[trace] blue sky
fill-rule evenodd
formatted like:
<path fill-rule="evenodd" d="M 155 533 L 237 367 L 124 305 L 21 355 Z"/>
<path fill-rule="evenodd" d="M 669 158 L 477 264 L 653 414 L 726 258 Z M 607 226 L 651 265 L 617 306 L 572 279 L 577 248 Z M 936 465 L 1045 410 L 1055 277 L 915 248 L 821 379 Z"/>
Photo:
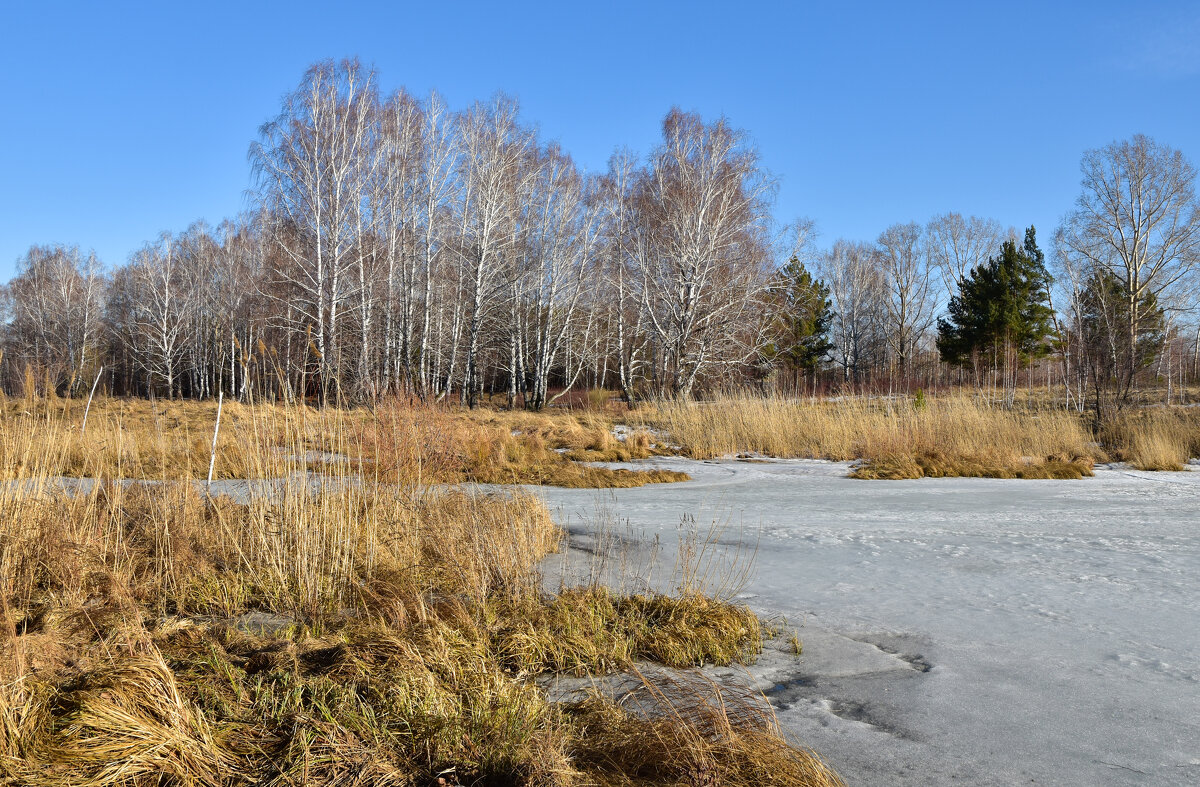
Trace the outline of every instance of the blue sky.
<path fill-rule="evenodd" d="M 1020 228 L 1034 222 L 1045 241 L 1078 192 L 1078 164 L 1082 151 L 1142 132 L 1200 158 L 1200 4 L 1181 2 L 827 3 L 350 3 L 20 3 L 0 0 L 0 280 L 8 278 L 30 243 L 61 242 L 94 249 L 111 266 L 162 230 L 180 230 L 199 218 L 215 223 L 244 209 L 251 176 L 245 154 L 261 123 L 278 113 L 281 98 L 315 59 L 356 55 L 379 68 L 382 87 L 441 91 L 457 109 L 500 88 L 521 98 L 523 115 L 590 169 L 601 169 L 616 146 L 647 152 L 657 138 L 661 118 L 673 103 L 711 118 L 723 114 L 750 132 L 780 186 L 775 216 L 782 222 L 803 214 L 816 220 L 825 245 L 840 237 L 872 240 L 885 226 L 952 210 L 983 215 Z"/>

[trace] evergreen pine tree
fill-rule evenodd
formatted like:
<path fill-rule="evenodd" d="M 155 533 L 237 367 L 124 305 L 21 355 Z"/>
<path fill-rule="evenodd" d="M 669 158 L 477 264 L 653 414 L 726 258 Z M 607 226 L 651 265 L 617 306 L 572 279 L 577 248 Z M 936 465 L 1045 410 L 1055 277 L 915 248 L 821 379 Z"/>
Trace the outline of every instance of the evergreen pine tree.
<path fill-rule="evenodd" d="M 821 280 L 814 278 L 797 257 L 793 256 L 778 272 L 773 292 L 777 299 L 777 310 L 774 327 L 776 340 L 765 348 L 764 354 L 769 361 L 784 364 L 789 367 L 797 384 L 800 373 L 815 373 L 834 345 L 829 340 L 829 330 L 833 318 L 832 303 L 829 299 L 829 289 Z"/>
<path fill-rule="evenodd" d="M 1034 227 L 1026 230 L 1024 242 L 1019 248 L 1013 239 L 1003 243 L 1000 255 L 973 269 L 962 283 L 958 294 L 950 299 L 947 317 L 939 318 L 937 346 L 943 361 L 965 366 L 980 356 L 1007 357 L 1011 351 L 1021 363 L 1043 356 L 1051 349 L 1047 339 L 1053 332 L 1052 315 L 1048 292 L 1052 279 L 1045 265 L 1044 255 L 1038 247 Z"/>

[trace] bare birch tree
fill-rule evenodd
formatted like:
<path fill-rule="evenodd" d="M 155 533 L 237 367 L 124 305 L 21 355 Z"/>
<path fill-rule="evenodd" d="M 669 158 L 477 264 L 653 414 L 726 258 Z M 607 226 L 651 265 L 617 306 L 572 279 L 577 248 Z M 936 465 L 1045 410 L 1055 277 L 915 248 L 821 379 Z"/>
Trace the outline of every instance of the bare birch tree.
<path fill-rule="evenodd" d="M 94 254 L 82 255 L 78 247 L 53 246 L 33 246 L 18 264 L 18 273 L 7 287 L 12 318 L 8 325 L 8 344 L 14 352 L 14 361 L 19 360 L 50 376 L 59 393 L 71 395 L 77 394 L 100 350 L 99 344 L 103 334 L 103 298 L 104 280 L 100 264 Z"/>
<path fill-rule="evenodd" d="M 365 162 L 369 161 L 377 99 L 374 72 L 353 61 L 324 61 L 309 69 L 297 90 L 286 97 L 281 115 L 261 128 L 261 141 L 252 146 L 251 156 L 269 215 L 274 219 L 273 236 L 283 254 L 275 273 L 289 302 L 291 329 L 312 334 L 323 396 L 330 379 L 336 379 L 341 369 L 339 323 L 342 310 L 353 291 L 351 266 L 361 260 L 359 209 L 367 183 Z"/>
<path fill-rule="evenodd" d="M 965 217 L 958 213 L 952 212 L 933 217 L 926 225 L 927 251 L 930 265 L 940 272 L 945 289 L 952 296 L 958 289 L 971 270 L 986 262 L 990 255 L 996 253 L 1004 236 L 1001 226 L 996 221 L 975 216 Z"/>
<path fill-rule="evenodd" d="M 638 189 L 639 220 L 646 223 L 646 243 L 640 287 L 651 332 L 660 355 L 661 391 L 688 398 L 701 375 L 725 365 L 743 363 L 755 354 L 764 339 L 765 311 L 761 305 L 768 281 L 767 207 L 775 184 L 760 168 L 757 152 L 749 145 L 744 132 L 733 129 L 724 118 L 707 125 L 697 115 L 673 109 L 663 121 L 663 138 Z"/>
<path fill-rule="evenodd" d="M 599 241 L 599 205 L 593 194 L 597 183 L 580 175 L 571 159 L 556 145 L 552 145 L 536 157 L 537 175 L 532 181 L 525 235 L 522 271 L 524 281 L 520 291 L 525 298 L 520 310 L 526 323 L 523 351 L 513 357 L 525 356 L 524 367 L 530 383 L 526 396 L 527 406 L 537 410 L 547 404 L 550 376 L 577 322 L 577 317 L 587 282 L 592 275 Z"/>
<path fill-rule="evenodd" d="M 859 379 L 867 362 L 877 351 L 877 329 L 883 289 L 879 266 L 875 259 L 876 251 L 873 245 L 839 239 L 828 253 L 823 256 L 819 268 L 822 278 L 829 288 L 835 314 L 833 333 L 837 359 L 845 382 Z"/>
<path fill-rule="evenodd" d="M 746 135 L 722 119 L 710 123 L 675 108 L 664 118 L 661 140 L 644 160 L 621 151 L 601 177 L 588 177 L 557 144 L 547 144 L 519 118 L 516 101 L 502 95 L 453 113 L 436 93 L 422 99 L 400 90 L 381 102 L 374 72 L 354 61 L 324 61 L 309 69 L 250 151 L 259 190 L 250 216 L 212 229 L 200 223 L 150 246 L 115 271 L 107 289 L 98 263 L 63 247 L 34 248 L 4 295 L 4 379 L 15 388 L 22 364 L 49 372 L 61 393 L 73 393 L 102 362 L 113 392 L 197 397 L 334 395 L 356 401 L 398 391 L 440 399 L 453 394 L 472 406 L 490 389 L 532 408 L 547 406 L 579 384 L 617 388 L 630 401 L 649 392 L 684 397 L 730 382 L 765 380 L 771 356 L 761 353 L 771 324 L 773 260 L 783 245 L 769 222 L 774 185 Z M 1068 287 L 1089 282 L 1095 269 L 1118 275 L 1129 293 L 1167 310 L 1176 353 L 1152 368 L 1173 376 L 1200 368 L 1200 348 L 1186 364 L 1181 332 L 1196 298 L 1183 290 L 1199 269 L 1194 172 L 1177 153 L 1137 138 L 1085 157 L 1085 193 L 1060 236 Z M 935 272 L 950 292 L 993 251 L 1003 233 L 994 221 L 948 213 L 925 225 L 894 225 L 873 244 L 838 242 L 828 254 L 817 255 L 808 223 L 795 228 L 805 240 L 800 256 L 828 285 L 835 310 L 833 359 L 847 382 L 912 375 L 939 295 Z M 1066 331 L 1063 382 L 1092 373 L 1069 359 L 1081 337 Z M 1078 312 L 1082 296 L 1077 286 L 1066 305 Z M 1118 300 L 1106 314 L 1126 315 Z M 1132 342 L 1109 341 L 1115 352 Z M 1132 322 L 1146 323 L 1137 305 Z"/>
<path fill-rule="evenodd" d="M 134 255 L 130 268 L 137 301 L 134 307 L 131 338 L 136 362 L 147 374 L 150 385 L 161 384 L 166 396 L 173 398 L 180 393 L 177 376 L 179 364 L 184 352 L 193 300 L 188 290 L 174 240 L 170 234 L 164 232 L 157 243 L 148 245 Z"/>
<path fill-rule="evenodd" d="M 935 305 L 932 290 L 931 279 L 922 245 L 922 228 L 916 223 L 891 225 L 878 238 L 876 259 L 880 263 L 885 297 L 883 298 L 888 324 L 888 343 L 897 363 L 901 380 L 906 378 L 917 343 L 932 324 Z"/>
<path fill-rule="evenodd" d="M 637 219 L 633 188 L 637 172 L 634 157 L 627 151 L 620 151 L 610 159 L 607 173 L 601 182 L 599 199 L 602 206 L 602 266 L 598 283 L 608 295 L 603 300 L 606 321 L 612 334 L 612 352 L 616 355 L 617 378 L 625 403 L 632 404 L 635 397 L 635 382 L 643 376 L 647 338 L 643 329 L 645 312 L 640 286 L 640 272 L 644 267 L 648 251 L 648 237 Z"/>
<path fill-rule="evenodd" d="M 1195 190 L 1196 170 L 1181 152 L 1139 134 L 1130 139 L 1086 152 L 1081 162 L 1082 192 L 1057 233 L 1057 246 L 1076 268 L 1103 271 L 1120 281 L 1125 302 L 1121 312 L 1126 340 L 1121 344 L 1125 348 L 1116 385 L 1118 401 L 1125 401 L 1136 384 L 1138 339 L 1145 303 L 1168 303 L 1173 289 L 1195 275 L 1200 264 L 1200 205 Z"/>
<path fill-rule="evenodd" d="M 505 96 L 499 94 L 487 104 L 480 103 L 471 108 L 458 123 L 461 148 L 460 174 L 463 184 L 460 201 L 457 206 L 459 230 L 458 255 L 462 280 L 466 288 L 466 350 L 462 397 L 465 404 L 475 407 L 483 387 L 483 377 L 480 365 L 485 323 L 491 318 L 498 301 L 511 287 L 513 272 L 513 255 L 518 223 L 518 195 L 522 190 L 521 179 L 528 176 L 523 164 L 533 143 L 532 133 L 519 124 L 517 102 Z"/>
<path fill-rule="evenodd" d="M 414 262 L 420 266 L 420 319 L 413 318 L 414 330 L 419 330 L 419 339 L 416 349 L 418 364 L 416 372 L 423 395 L 440 394 L 432 355 L 441 348 L 443 336 L 433 337 L 435 310 L 440 310 L 436 298 L 441 291 L 434 286 L 436 280 L 445 274 L 449 248 L 447 243 L 449 206 L 457 199 L 459 182 L 454 176 L 458 166 L 454 119 L 440 95 L 433 91 L 426 100 L 419 130 L 419 155 L 414 194 L 414 206 L 418 251 Z"/>

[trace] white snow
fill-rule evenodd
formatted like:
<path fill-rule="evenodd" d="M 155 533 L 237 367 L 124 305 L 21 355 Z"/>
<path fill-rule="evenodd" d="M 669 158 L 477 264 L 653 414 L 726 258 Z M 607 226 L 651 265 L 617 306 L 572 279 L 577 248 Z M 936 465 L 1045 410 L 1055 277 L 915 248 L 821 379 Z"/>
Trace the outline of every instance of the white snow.
<path fill-rule="evenodd" d="M 741 589 L 741 599 L 766 615 L 783 615 L 805 643 L 798 659 L 776 645 L 751 672 L 792 734 L 827 758 L 852 785 L 1015 784 L 1095 785 L 1200 783 L 1200 472 L 1144 473 L 1117 467 L 1098 468 L 1097 477 L 1080 481 L 953 479 L 884 482 L 847 479 L 847 464 L 804 461 L 757 463 L 663 459 L 648 463 L 691 473 L 691 482 L 612 491 L 537 489 L 584 551 L 620 554 L 610 567 L 660 587 L 669 586 L 682 517 L 725 523 L 720 540 L 732 554 L 754 554 L 754 573 Z M 564 559 L 548 559 L 549 573 L 574 570 Z"/>

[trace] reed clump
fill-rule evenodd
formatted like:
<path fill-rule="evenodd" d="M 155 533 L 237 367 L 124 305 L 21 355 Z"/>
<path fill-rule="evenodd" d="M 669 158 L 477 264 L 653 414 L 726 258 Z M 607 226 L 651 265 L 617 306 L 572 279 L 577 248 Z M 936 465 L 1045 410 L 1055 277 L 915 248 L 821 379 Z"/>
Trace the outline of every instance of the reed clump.
<path fill-rule="evenodd" d="M 29 785 L 404 785 L 446 783 L 541 785 L 679 784 L 679 778 L 719 773 L 723 784 L 838 784 L 814 754 L 787 744 L 770 720 L 750 726 L 737 713 L 691 716 L 688 701 L 664 702 L 653 715 L 608 697 L 586 706 L 552 701 L 534 677 L 561 672 L 588 676 L 654 661 L 677 666 L 749 660 L 761 647 L 762 627 L 746 608 L 695 592 L 628 595 L 590 585 L 545 592 L 536 565 L 559 546 L 561 534 L 540 502 L 523 492 L 483 494 L 428 483 L 442 460 L 423 450 L 388 467 L 353 427 L 368 422 L 329 414 L 315 428 L 310 414 L 253 410 L 241 426 L 243 460 L 264 482 L 209 488 L 196 482 L 98 476 L 75 480 L 58 478 L 59 463 L 79 436 L 64 428 L 57 454 L 44 434 L 62 425 L 36 417 L 3 424 L 8 480 L 0 486 L 0 784 Z M 346 456 L 338 472 L 312 473 L 313 454 Z M 665 695 L 670 672 L 647 678 L 646 691 Z"/>
<path fill-rule="evenodd" d="M 862 461 L 853 474 L 861 478 L 917 478 L 925 476 L 980 476 L 1034 478 L 1090 476 L 1096 453 L 1086 426 L 1078 416 L 1059 410 L 1009 410 L 984 404 L 966 396 L 925 399 L 919 407 L 909 398 L 855 398 L 832 400 L 788 400 L 779 398 L 729 396 L 702 403 L 658 402 L 635 414 L 642 424 L 664 430 L 684 453 L 697 459 L 751 453 L 783 458 L 807 458 Z"/>
<path fill-rule="evenodd" d="M 1182 470 L 1192 458 L 1200 457 L 1200 413 L 1194 408 L 1147 407 L 1139 410 L 1122 412 L 1102 425 L 1100 432 L 1104 443 L 1115 458 L 1127 462 L 1136 469 L 1174 471 Z"/>

